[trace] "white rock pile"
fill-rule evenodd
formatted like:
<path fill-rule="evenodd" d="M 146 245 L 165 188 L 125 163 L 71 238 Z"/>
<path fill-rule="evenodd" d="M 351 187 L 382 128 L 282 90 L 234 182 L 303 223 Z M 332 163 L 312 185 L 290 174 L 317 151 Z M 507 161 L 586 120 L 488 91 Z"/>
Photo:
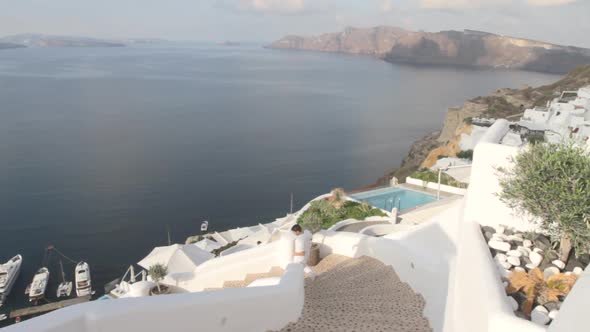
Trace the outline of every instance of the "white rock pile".
<path fill-rule="evenodd" d="M 482 226 L 482 232 L 487 242 L 499 272 L 503 279 L 504 286 L 508 286 L 507 279 L 513 271 L 520 271 L 527 272 L 535 268 L 539 268 L 547 278 L 552 275 L 560 273 L 580 275 L 590 262 L 590 255 L 581 255 L 577 257 L 572 253 L 566 262 L 561 261 L 550 240 L 547 236 L 540 234 L 519 232 L 504 226 L 499 226 L 495 228 L 488 226 Z M 562 301 L 546 303 L 542 305 L 537 304 L 531 313 L 531 321 L 543 326 L 551 323 L 558 315 L 563 299 Z M 526 299 L 526 295 L 522 291 L 508 296 L 508 300 L 517 315 L 524 318 L 524 314 L 520 311 L 523 303 Z"/>

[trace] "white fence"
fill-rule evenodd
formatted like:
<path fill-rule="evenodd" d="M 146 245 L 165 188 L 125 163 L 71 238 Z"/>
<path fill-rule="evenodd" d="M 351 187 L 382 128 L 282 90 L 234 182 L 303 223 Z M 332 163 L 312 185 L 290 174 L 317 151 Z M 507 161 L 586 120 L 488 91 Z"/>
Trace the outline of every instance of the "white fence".
<path fill-rule="evenodd" d="M 424 187 L 429 189 L 438 190 L 439 188 L 438 183 L 429 182 L 415 178 L 407 177 L 406 179 L 406 183 L 409 184 Z M 467 193 L 467 189 L 459 188 L 440 184 L 440 191 L 443 192 L 459 195 L 464 195 Z"/>
<path fill-rule="evenodd" d="M 112 300 L 96 301 L 72 306 L 5 328 L 6 332 L 126 332 L 131 331 L 154 332 L 199 331 L 218 332 L 237 331 L 256 332 L 280 329 L 290 322 L 298 320 L 302 312 L 304 299 L 303 267 L 299 264 L 290 264 L 278 285 L 181 294 Z"/>

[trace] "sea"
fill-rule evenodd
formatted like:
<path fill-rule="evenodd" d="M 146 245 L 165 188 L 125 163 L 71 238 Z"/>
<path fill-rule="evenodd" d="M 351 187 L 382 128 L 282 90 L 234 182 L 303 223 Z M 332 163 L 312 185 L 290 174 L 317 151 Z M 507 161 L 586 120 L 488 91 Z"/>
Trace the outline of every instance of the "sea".
<path fill-rule="evenodd" d="M 54 302 L 56 286 L 62 280 L 57 253 L 44 260 L 45 249 L 52 245 L 69 258 L 62 258 L 67 279 L 73 280 L 74 262 L 84 260 L 90 264 L 96 296 L 102 294 L 104 284 L 124 274 L 128 266 L 139 261 L 155 247 L 168 244 L 168 233 L 173 243 L 183 243 L 188 236 L 198 234 L 201 222 L 208 219 L 211 231 L 270 222 L 289 213 L 292 194 L 295 210 L 309 200 L 336 187 L 354 189 L 371 184 L 385 172 L 398 166 L 414 141 L 441 127 L 447 107 L 459 106 L 466 100 L 505 87 L 538 86 L 558 80 L 557 76 L 530 72 L 406 66 L 391 64 L 371 57 L 265 49 L 257 44 L 234 46 L 194 43 L 173 43 L 112 48 L 31 48 L 0 51 L 0 262 L 19 254 L 24 256 L 20 277 L 0 313 L 29 305 L 24 291 L 36 270 L 46 263 L 52 274 L 47 299 Z"/>

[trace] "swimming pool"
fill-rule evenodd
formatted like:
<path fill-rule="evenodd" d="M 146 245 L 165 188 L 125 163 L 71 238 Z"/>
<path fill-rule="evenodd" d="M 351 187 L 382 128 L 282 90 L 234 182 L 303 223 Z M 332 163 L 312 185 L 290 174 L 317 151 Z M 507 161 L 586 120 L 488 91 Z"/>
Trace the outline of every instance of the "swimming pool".
<path fill-rule="evenodd" d="M 350 197 L 359 201 L 365 202 L 373 206 L 390 212 L 395 206 L 400 211 L 406 210 L 436 201 L 436 197 L 428 194 L 412 190 L 400 188 L 382 188 L 384 189 L 379 189 L 350 195 Z"/>

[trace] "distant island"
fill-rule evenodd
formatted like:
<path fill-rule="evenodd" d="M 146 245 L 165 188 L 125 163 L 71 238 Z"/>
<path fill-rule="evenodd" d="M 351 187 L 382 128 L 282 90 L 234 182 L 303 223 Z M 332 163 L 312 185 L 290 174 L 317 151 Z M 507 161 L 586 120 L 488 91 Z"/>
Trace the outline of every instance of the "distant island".
<path fill-rule="evenodd" d="M 84 37 L 59 36 L 38 34 L 22 34 L 18 35 L 11 35 L 13 36 L 0 37 L 0 49 L 4 48 L 25 47 L 123 47 L 127 44 L 117 41 L 107 40 Z M 4 47 L 1 45 L 13 45 L 13 47 Z"/>
<path fill-rule="evenodd" d="M 2 42 L 0 40 L 0 50 L 3 49 L 8 49 L 21 48 L 25 47 L 25 46 L 17 44 L 12 43 L 8 43 Z"/>
<path fill-rule="evenodd" d="M 267 48 L 332 52 L 371 55 L 392 63 L 403 63 L 419 65 L 442 65 L 481 68 L 493 68 L 516 69 L 559 74 L 566 73 L 581 65 L 590 64 L 590 49 L 552 44 L 548 43 L 478 31 L 467 30 L 463 31 L 419 32 L 406 30 L 398 27 L 379 26 L 372 28 L 347 28 L 342 32 L 324 34 L 316 36 L 287 36 L 270 44 Z"/>

